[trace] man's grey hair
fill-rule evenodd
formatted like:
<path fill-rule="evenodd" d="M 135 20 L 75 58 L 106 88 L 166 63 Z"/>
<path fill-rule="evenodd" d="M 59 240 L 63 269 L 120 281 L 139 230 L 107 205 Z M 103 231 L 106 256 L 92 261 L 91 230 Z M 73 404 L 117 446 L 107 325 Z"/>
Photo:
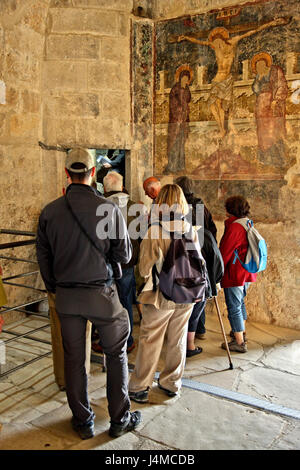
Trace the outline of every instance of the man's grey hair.
<path fill-rule="evenodd" d="M 114 191 L 122 191 L 123 187 L 123 176 L 117 172 L 115 171 L 110 171 L 103 179 L 103 183 L 105 191 L 105 192 Z"/>

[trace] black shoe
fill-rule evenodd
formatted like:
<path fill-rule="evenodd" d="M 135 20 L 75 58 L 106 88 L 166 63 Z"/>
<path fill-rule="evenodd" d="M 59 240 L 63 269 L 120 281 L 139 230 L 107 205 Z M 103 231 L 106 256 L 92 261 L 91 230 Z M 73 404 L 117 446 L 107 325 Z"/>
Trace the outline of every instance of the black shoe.
<path fill-rule="evenodd" d="M 72 418 L 71 420 L 72 428 L 79 434 L 80 438 L 84 440 L 87 439 L 94 437 L 94 423 L 92 420 L 90 423 L 86 424 L 76 424 L 73 417 Z"/>
<path fill-rule="evenodd" d="M 165 388 L 160 385 L 159 380 L 158 382 L 158 387 L 166 393 L 169 397 L 173 397 L 178 395 L 178 392 L 174 392 L 169 390 Z"/>
<path fill-rule="evenodd" d="M 148 389 L 142 391 L 136 392 L 129 392 L 129 398 L 134 401 L 138 403 L 147 403 L 148 401 L 148 392 L 149 388 L 146 388 Z"/>
<path fill-rule="evenodd" d="M 187 348 L 186 357 L 192 357 L 196 355 L 201 353 L 204 350 L 200 347 L 197 347 L 193 350 L 188 350 Z"/>
<path fill-rule="evenodd" d="M 121 425 L 113 423 L 112 422 L 109 431 L 109 435 L 112 437 L 118 437 L 124 434 L 124 433 L 129 432 L 135 430 L 137 426 L 141 423 L 142 419 L 140 411 L 130 412 L 130 418 L 127 424 Z"/>

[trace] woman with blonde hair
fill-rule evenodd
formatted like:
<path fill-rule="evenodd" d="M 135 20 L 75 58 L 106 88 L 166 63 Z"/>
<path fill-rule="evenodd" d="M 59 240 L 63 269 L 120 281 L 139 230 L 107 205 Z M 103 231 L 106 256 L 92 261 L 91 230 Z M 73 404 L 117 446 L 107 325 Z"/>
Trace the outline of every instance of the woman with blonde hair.
<path fill-rule="evenodd" d="M 154 291 L 152 271 L 153 265 L 160 272 L 171 243 L 172 236 L 176 231 L 176 236 L 190 233 L 193 243 L 198 243 L 197 234 L 184 217 L 189 212 L 189 208 L 181 188 L 175 184 L 168 184 L 163 186 L 157 198 L 155 207 L 153 209 L 149 229 L 140 247 L 140 255 L 139 268 L 141 276 L 145 278 L 146 283 L 139 297 L 139 301 L 143 304 L 143 312 L 141 324 L 138 349 L 135 366 L 129 385 L 129 395 L 132 400 L 142 404 L 148 402 L 148 393 L 153 381 L 164 342 L 166 343 L 166 352 L 164 365 L 159 377 L 158 387 L 171 397 L 177 395 L 181 387 L 181 380 L 184 370 L 187 342 L 187 330 L 189 318 L 194 304 L 179 304 L 165 298 L 159 288 Z"/>

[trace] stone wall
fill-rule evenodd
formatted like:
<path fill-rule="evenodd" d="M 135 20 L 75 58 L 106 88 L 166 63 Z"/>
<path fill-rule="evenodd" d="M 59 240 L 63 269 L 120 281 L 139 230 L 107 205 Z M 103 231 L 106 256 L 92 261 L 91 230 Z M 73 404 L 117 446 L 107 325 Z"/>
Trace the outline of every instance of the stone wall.
<path fill-rule="evenodd" d="M 199 14 L 215 9 L 235 5 L 233 0 L 151 0 L 147 1 L 127 0 L 1 0 L 0 6 L 0 167 L 1 227 L 22 230 L 35 230 L 40 211 L 44 205 L 60 195 L 65 182 L 63 167 L 65 152 L 42 149 L 40 142 L 51 148 L 79 145 L 95 148 L 123 148 L 129 151 L 127 186 L 135 200 L 145 200 L 142 189 L 142 180 L 154 172 L 154 109 L 153 105 L 154 85 L 153 65 L 155 61 L 154 37 L 156 21 L 188 15 Z M 292 153 L 295 160 L 284 176 L 285 184 L 279 190 L 276 204 L 277 218 L 260 223 L 259 228 L 267 240 L 269 248 L 269 265 L 267 271 L 260 275 L 259 281 L 249 294 L 248 300 L 251 319 L 300 329 L 297 306 L 299 278 L 296 240 L 298 224 L 295 214 L 299 208 L 299 140 L 295 139 Z M 14 305 L 32 297 L 28 290 L 11 287 L 9 291 L 9 304 Z M 0 260 L 6 276 L 31 270 L 28 266 Z M 15 248 L 9 254 L 20 257 L 34 258 L 34 249 L 30 248 Z M 219 235 L 223 230 L 222 214 L 213 205 L 212 212 L 216 216 Z M 0 243 L 23 238 L 0 235 Z M 24 282 L 41 286 L 40 280 L 35 278 Z M 201 193 L 201 188 L 195 185 L 196 192 Z M 166 175 L 163 182 L 173 179 Z M 239 4 L 248 3 L 241 0 Z"/>
<path fill-rule="evenodd" d="M 153 0 L 153 4 L 152 6 L 154 19 L 159 19 L 176 18 L 181 16 L 192 15 L 200 13 L 204 13 L 216 9 L 222 9 L 220 8 L 235 6 L 237 2 L 230 0 L 163 0 Z M 250 3 L 249 0 L 241 0 L 237 3 L 240 5 Z"/>
<path fill-rule="evenodd" d="M 35 229 L 37 218 L 47 191 L 47 200 L 53 199 L 57 194 L 57 163 L 55 154 L 49 166 L 49 159 L 45 157 L 37 144 L 42 134 L 42 105 L 41 78 L 44 48 L 45 28 L 49 1 L 38 0 L 32 1 L 15 1 L 5 0 L 0 3 L 0 79 L 2 83 L 2 94 L 0 103 L 0 196 L 1 200 L 0 219 L 1 228 L 20 230 L 31 230 Z M 14 263 L 0 260 L 5 276 L 31 271 L 32 265 L 21 263 Z M 30 290 L 12 287 L 8 289 L 9 299 L 9 305 L 24 302 L 32 295 Z M 22 247 L 1 251 L 2 254 L 26 258 L 34 257 L 34 251 L 31 246 L 27 248 Z M 20 240 L 24 237 L 0 234 L 0 243 Z M 50 184 L 45 192 L 46 184 L 46 174 Z M 36 279 L 30 279 L 30 283 Z"/>
<path fill-rule="evenodd" d="M 155 31 L 157 38 L 155 48 L 155 80 L 154 173 L 158 176 L 174 175 L 174 171 L 167 170 L 167 140 L 169 116 L 169 92 L 175 81 L 175 71 L 181 66 L 194 71 L 194 80 L 190 87 L 191 92 L 189 133 L 185 146 L 186 168 L 178 174 L 188 174 L 194 181 L 194 193 L 202 197 L 218 224 L 218 241 L 223 234 L 224 202 L 227 197 L 237 193 L 245 195 L 250 202 L 252 215 L 258 229 L 267 241 L 269 256 L 267 271 L 258 274 L 258 282 L 251 288 L 247 297 L 248 313 L 251 320 L 300 329 L 299 306 L 299 246 L 297 242 L 299 226 L 297 214 L 299 214 L 299 140 L 300 118 L 299 99 L 295 99 L 300 76 L 297 37 L 299 29 L 299 4 L 286 1 L 260 1 L 246 2 L 191 0 L 172 2 L 161 0 L 154 2 Z M 183 53 L 184 43 L 175 41 L 182 34 L 194 36 L 205 41 L 207 32 L 217 26 L 225 26 L 234 35 L 239 27 L 239 14 L 247 27 L 247 11 L 251 25 L 255 25 L 255 15 L 249 12 L 257 8 L 262 22 L 275 17 L 290 17 L 288 31 L 275 31 L 263 34 L 256 41 L 249 38 L 244 46 L 239 46 L 238 52 L 245 62 L 238 61 L 237 56 L 234 63 L 236 86 L 240 89 L 234 92 L 234 103 L 228 123 L 229 131 L 225 137 L 216 137 L 215 122 L 206 105 L 212 78 L 217 72 L 211 69 L 209 77 L 205 76 L 204 70 L 215 63 L 215 54 L 196 44 L 186 45 Z M 285 74 L 289 89 L 286 105 L 287 133 L 285 141 L 286 151 L 281 161 L 279 149 L 271 157 L 265 152 L 256 152 L 257 140 L 254 116 L 255 101 L 251 87 L 254 77 L 246 67 L 247 58 L 262 50 L 274 55 L 274 65 L 281 66 Z M 226 312 L 222 291 L 219 295 L 222 312 Z M 213 18 L 217 18 L 217 24 L 212 24 Z M 255 158 L 261 159 L 253 165 Z M 277 46 L 282 40 L 283 47 Z"/>
<path fill-rule="evenodd" d="M 42 74 L 42 89 L 44 113 L 44 138 L 47 144 L 72 146 L 76 143 L 92 148 L 130 148 L 131 139 L 130 132 L 130 14 L 132 7 L 132 1 L 118 0 L 108 2 L 92 0 L 62 1 L 55 0 L 50 3 L 47 18 L 44 58 Z"/>
<path fill-rule="evenodd" d="M 136 201 L 142 200 L 147 204 L 150 200 L 143 194 L 141 182 L 149 176 L 153 174 L 153 77 L 153 23 L 148 20 L 140 20 L 134 19 L 132 23 L 132 129 L 131 176 L 132 184 L 131 188 L 132 196 Z"/>
<path fill-rule="evenodd" d="M 121 148 L 130 150 L 132 145 L 130 68 L 131 60 L 131 15 L 133 4 L 132 0 L 2 0 L 0 4 L 0 162 L 1 228 L 35 231 L 39 214 L 44 205 L 62 194 L 65 178 L 63 169 L 65 153 L 52 149 L 72 147 L 78 145 L 94 148 Z M 31 294 L 29 290 L 20 288 L 7 288 L 10 306 L 35 298 L 39 298 L 39 292 Z M 0 261 L 6 276 L 31 270 L 26 264 L 5 261 Z M 20 247 L 1 254 L 27 258 L 35 258 L 35 249 Z M 2 234 L 0 243 L 23 239 Z M 41 287 L 40 279 L 35 277 L 25 282 Z M 131 184 L 129 177 L 128 181 L 129 189 Z"/>

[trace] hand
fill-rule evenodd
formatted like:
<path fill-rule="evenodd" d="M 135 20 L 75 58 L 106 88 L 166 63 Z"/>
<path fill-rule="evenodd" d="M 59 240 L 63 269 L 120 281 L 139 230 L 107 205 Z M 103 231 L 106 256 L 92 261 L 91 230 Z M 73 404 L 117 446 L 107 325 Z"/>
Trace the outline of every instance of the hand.
<path fill-rule="evenodd" d="M 185 35 L 181 35 L 177 38 L 177 42 L 180 42 L 186 39 L 186 36 Z"/>
<path fill-rule="evenodd" d="M 104 163 L 103 166 L 105 168 L 111 168 L 112 167 L 111 164 L 107 163 Z"/>

